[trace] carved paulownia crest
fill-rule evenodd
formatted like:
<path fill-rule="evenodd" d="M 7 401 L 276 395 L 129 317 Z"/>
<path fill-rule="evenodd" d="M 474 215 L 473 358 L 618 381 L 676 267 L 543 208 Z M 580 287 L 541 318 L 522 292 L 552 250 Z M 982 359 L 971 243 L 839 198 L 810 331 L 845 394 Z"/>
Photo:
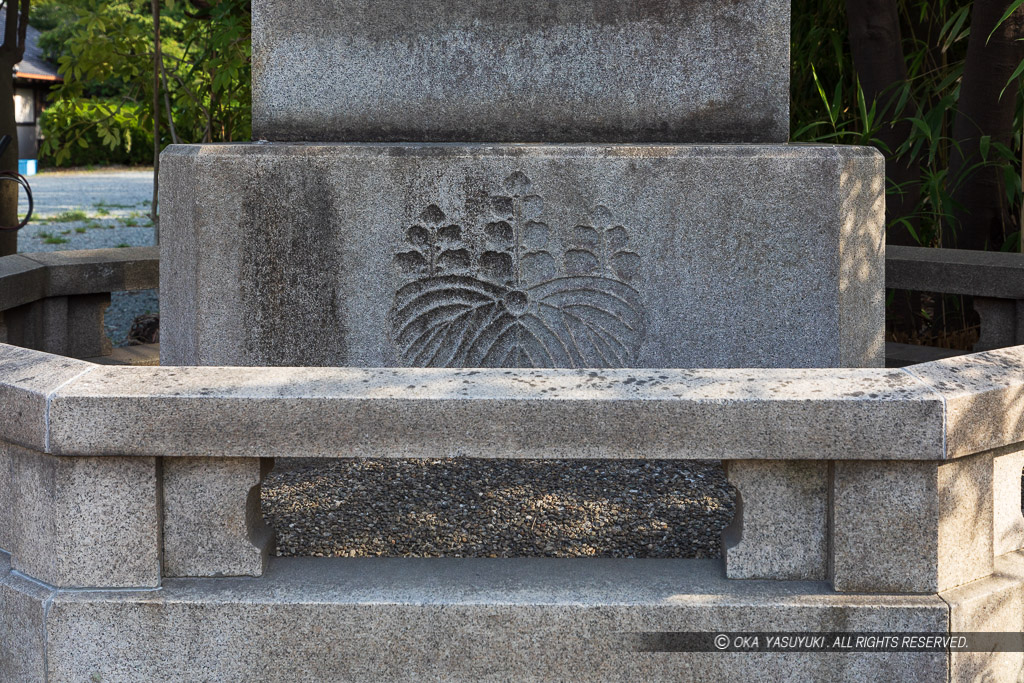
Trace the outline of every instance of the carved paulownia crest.
<path fill-rule="evenodd" d="M 450 221 L 442 209 L 432 203 L 406 231 L 407 249 L 395 255 L 395 263 L 408 281 L 397 290 L 391 315 L 393 340 L 405 365 L 423 367 L 629 367 L 643 342 L 646 322 L 638 292 L 629 284 L 638 272 L 640 257 L 630 249 L 626 227 L 616 224 L 609 210 L 601 205 L 591 211 L 588 219 L 573 228 L 560 251 L 552 243 L 549 226 L 543 221 L 544 198 L 533 192 L 529 177 L 519 171 L 506 178 L 503 193 L 488 196 L 486 217 L 470 229 Z"/>

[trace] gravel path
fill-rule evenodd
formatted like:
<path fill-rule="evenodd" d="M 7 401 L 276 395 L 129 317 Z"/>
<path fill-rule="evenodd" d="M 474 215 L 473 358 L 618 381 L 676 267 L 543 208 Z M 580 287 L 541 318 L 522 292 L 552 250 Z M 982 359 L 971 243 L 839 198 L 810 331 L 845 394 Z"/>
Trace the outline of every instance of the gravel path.
<path fill-rule="evenodd" d="M 429 460 L 279 460 L 262 488 L 264 519 L 277 530 L 278 556 L 567 557 L 707 558 L 720 556 L 719 534 L 734 514 L 734 493 L 717 461 L 524 461 L 457 459 Z"/>
<path fill-rule="evenodd" d="M 18 248 L 20 252 L 36 252 L 141 246 L 155 245 L 154 226 L 149 218 L 153 177 L 153 170 L 104 170 L 77 172 L 45 172 L 29 178 L 35 202 L 33 221 L 18 234 Z M 113 293 L 111 305 L 106 312 L 105 323 L 108 334 L 115 345 L 123 344 L 134 318 L 142 313 L 158 313 L 158 297 L 155 290 Z M 28 206 L 22 195 L 20 208 L 23 215 Z"/>

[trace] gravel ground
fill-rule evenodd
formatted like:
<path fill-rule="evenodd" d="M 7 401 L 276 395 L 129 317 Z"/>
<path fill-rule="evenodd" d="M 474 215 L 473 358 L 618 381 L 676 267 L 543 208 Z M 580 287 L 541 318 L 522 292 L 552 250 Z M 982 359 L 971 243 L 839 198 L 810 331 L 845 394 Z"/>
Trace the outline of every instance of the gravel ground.
<path fill-rule="evenodd" d="M 154 245 L 155 239 L 153 225 L 149 218 L 153 177 L 152 170 L 104 170 L 77 172 L 45 172 L 29 178 L 35 202 L 33 221 L 19 232 L 18 247 L 20 252 L 36 252 Z M 111 305 L 106 312 L 105 323 L 108 334 L 115 345 L 123 344 L 134 318 L 142 313 L 158 313 L 158 298 L 156 290 L 113 293 Z M 21 211 L 27 210 L 27 204 L 22 196 Z"/>
<path fill-rule="evenodd" d="M 708 558 L 720 556 L 720 532 L 733 516 L 735 495 L 718 462 L 692 461 L 522 461 L 458 459 L 429 460 L 279 460 L 263 486 L 262 503 L 266 522 L 277 530 L 278 556 L 550 557 Z"/>

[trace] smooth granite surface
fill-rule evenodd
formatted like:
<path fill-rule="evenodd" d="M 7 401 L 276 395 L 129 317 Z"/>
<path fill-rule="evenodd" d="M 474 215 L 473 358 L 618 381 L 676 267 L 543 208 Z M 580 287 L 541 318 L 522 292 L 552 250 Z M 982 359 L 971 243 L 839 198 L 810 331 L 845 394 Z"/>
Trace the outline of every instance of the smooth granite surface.
<path fill-rule="evenodd" d="M 3 418 L 0 422 L 0 440 L 21 445 L 43 451 L 47 446 L 46 423 L 48 396 L 67 382 L 98 367 L 89 363 L 0 343 L 0 406 L 3 410 Z"/>
<path fill-rule="evenodd" d="M 833 584 L 839 592 L 938 592 L 982 578 L 993 571 L 993 548 L 992 456 L 989 452 L 945 463 L 838 461 L 834 463 L 832 503 L 832 562 Z"/>
<path fill-rule="evenodd" d="M 258 576 L 262 574 L 272 534 L 265 526 L 260 511 L 259 487 L 271 461 L 229 458 L 210 459 L 190 458 L 171 458 L 163 460 L 163 576 L 181 577 L 234 576 Z"/>
<path fill-rule="evenodd" d="M 155 587 L 160 583 L 159 539 L 160 533 L 155 459 L 150 457 L 66 458 L 44 454 L 10 445 L 8 459 L 11 480 L 10 549 L 14 569 L 53 586 L 76 587 Z"/>

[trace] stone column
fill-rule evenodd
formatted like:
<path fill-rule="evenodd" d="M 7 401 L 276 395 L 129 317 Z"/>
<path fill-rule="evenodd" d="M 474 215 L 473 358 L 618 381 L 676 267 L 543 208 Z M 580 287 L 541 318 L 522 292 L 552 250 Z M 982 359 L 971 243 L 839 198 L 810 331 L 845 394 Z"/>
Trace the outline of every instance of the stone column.
<path fill-rule="evenodd" d="M 87 358 L 110 355 L 112 346 L 104 327 L 105 310 L 110 305 L 110 293 L 101 293 L 69 296 L 50 297 L 7 311 L 5 315 L 8 343 L 40 351 L 77 358 Z"/>

